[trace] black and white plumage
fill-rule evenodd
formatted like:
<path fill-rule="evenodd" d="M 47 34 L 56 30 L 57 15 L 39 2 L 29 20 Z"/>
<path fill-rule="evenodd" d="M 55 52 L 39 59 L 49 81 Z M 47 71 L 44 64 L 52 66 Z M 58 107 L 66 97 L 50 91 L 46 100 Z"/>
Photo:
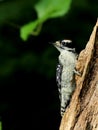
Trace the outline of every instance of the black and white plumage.
<path fill-rule="evenodd" d="M 56 80 L 58 88 L 59 93 L 59 97 L 60 99 L 60 95 L 61 85 L 61 78 L 63 66 L 59 63 L 58 62 L 56 69 Z"/>
<path fill-rule="evenodd" d="M 58 87 L 60 102 L 61 106 L 61 110 L 60 111 L 62 117 L 68 104 L 71 98 L 73 92 L 75 88 L 75 73 L 78 74 L 79 74 L 75 69 L 75 64 L 77 60 L 77 55 L 75 51 L 75 47 L 74 49 L 73 44 L 71 40 L 64 40 L 60 41 L 56 41 L 55 43 L 52 44 L 59 50 L 60 54 L 58 58 L 59 60 L 59 64 L 57 65 L 56 72 L 56 80 Z"/>

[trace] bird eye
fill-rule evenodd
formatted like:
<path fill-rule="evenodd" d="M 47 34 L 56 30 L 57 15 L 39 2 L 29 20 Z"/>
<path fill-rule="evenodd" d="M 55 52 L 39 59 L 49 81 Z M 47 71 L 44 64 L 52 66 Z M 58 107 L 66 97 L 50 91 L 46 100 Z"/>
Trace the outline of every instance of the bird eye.
<path fill-rule="evenodd" d="M 64 41 L 65 40 L 61 41 L 61 44 L 64 46 L 66 46 L 66 42 Z"/>
<path fill-rule="evenodd" d="M 73 48 L 73 44 L 71 40 L 62 40 L 61 43 L 61 45 L 66 47 Z"/>

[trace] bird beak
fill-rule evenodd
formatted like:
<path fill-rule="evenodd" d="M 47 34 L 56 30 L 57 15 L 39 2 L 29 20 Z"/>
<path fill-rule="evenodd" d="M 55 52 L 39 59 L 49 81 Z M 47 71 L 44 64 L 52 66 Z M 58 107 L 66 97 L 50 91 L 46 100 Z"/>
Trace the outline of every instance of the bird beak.
<path fill-rule="evenodd" d="M 53 43 L 52 43 L 56 48 L 60 47 L 60 43 L 61 42 L 57 41 Z"/>
<path fill-rule="evenodd" d="M 57 50 L 61 52 L 62 48 L 63 49 L 60 43 L 60 41 L 57 41 L 51 44 L 55 45 L 53 46 L 57 48 Z"/>
<path fill-rule="evenodd" d="M 49 42 L 49 44 L 51 44 L 55 46 L 56 47 L 60 47 L 60 42 L 58 41 L 54 42 Z"/>

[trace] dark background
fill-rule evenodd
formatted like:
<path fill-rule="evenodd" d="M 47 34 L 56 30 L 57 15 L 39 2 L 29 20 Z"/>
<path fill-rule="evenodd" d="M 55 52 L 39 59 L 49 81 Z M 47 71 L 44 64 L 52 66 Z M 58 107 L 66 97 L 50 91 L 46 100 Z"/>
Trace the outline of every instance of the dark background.
<path fill-rule="evenodd" d="M 97 20 L 98 12 L 98 0 L 73 0 L 71 7 L 69 11 L 65 16 L 47 20 L 43 25 L 41 32 L 38 36 L 29 36 L 28 40 L 24 42 L 20 37 L 19 30 L 19 26 L 21 26 L 32 20 L 36 19 L 37 15 L 31 4 L 31 0 L 25 1 L 27 0 L 5 0 L 0 2 L 0 117 L 3 126 L 3 130 L 20 130 L 24 129 L 28 130 L 32 129 L 37 130 L 37 129 L 54 130 L 58 130 L 61 118 L 59 111 L 60 108 L 59 103 L 58 92 L 55 80 L 55 68 L 57 63 L 57 59 L 59 52 L 51 45 L 48 43 L 50 42 L 66 38 L 71 39 L 75 42 L 78 53 L 84 48 L 89 38 L 93 28 Z M 36 0 L 32 2 L 36 4 Z"/>

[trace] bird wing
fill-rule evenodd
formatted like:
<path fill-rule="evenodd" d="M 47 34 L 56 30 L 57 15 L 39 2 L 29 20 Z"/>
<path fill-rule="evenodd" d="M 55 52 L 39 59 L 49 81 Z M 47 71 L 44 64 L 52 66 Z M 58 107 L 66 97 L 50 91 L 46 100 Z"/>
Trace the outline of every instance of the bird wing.
<path fill-rule="evenodd" d="M 61 94 L 61 77 L 63 66 L 59 63 L 58 62 L 56 69 L 56 80 L 58 88 L 59 94 L 59 99 L 61 96 L 60 97 Z"/>

